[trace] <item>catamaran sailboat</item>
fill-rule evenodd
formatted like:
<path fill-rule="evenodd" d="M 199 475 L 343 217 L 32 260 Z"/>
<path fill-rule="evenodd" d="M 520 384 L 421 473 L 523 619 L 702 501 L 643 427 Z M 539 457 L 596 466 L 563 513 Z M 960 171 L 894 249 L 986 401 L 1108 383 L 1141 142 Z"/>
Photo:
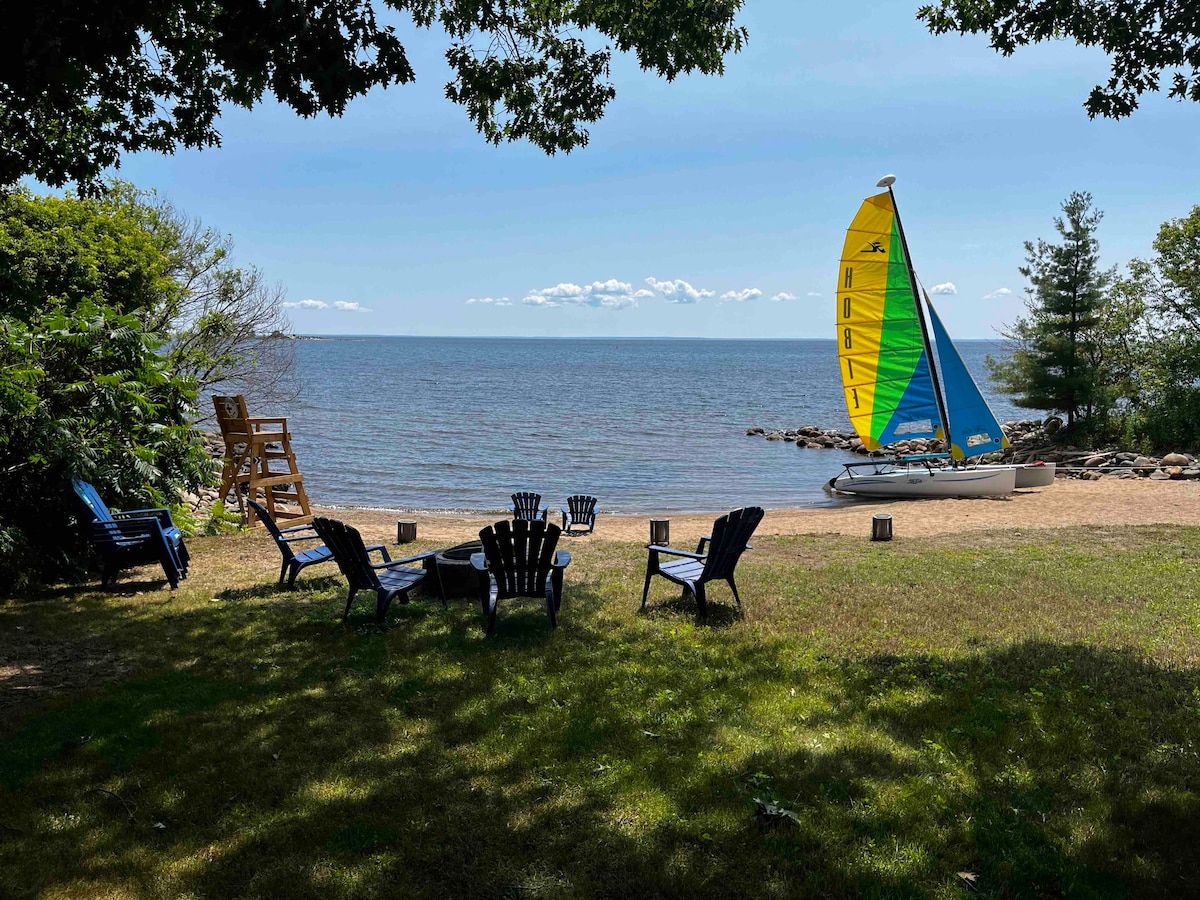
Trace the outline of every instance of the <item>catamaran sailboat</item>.
<path fill-rule="evenodd" d="M 967 461 L 1008 446 L 1007 439 L 967 369 L 928 296 L 918 286 L 892 189 L 895 177 L 889 174 L 876 185 L 887 190 L 864 201 L 846 234 L 837 295 L 837 335 L 840 367 L 848 412 L 853 426 L 869 451 L 904 440 L 934 438 L 948 442 L 951 452 L 847 464 L 844 473 L 828 483 L 833 490 L 875 497 L 978 497 L 1006 495 L 1019 488 L 1053 481 L 1054 465 L 967 465 Z M 927 325 L 921 300 L 930 315 Z M 949 458 L 950 466 L 933 463 Z"/>

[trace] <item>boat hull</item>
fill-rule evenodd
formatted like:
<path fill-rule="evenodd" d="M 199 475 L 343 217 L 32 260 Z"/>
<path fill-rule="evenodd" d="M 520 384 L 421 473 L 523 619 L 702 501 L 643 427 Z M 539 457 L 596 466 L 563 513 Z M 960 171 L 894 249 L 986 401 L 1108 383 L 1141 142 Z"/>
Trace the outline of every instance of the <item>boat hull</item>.
<path fill-rule="evenodd" d="M 887 498 L 933 498 L 1002 496 L 1012 493 L 1016 485 L 1016 467 L 995 467 L 990 470 L 974 469 L 930 469 L 913 467 L 857 474 L 844 474 L 832 480 L 830 484 L 834 490 L 861 496 Z"/>
<path fill-rule="evenodd" d="M 1002 469 L 1013 469 L 1015 473 L 1015 488 L 1020 489 L 1052 486 L 1056 472 L 1056 467 L 1054 463 L 1043 464 L 982 464 L 971 468 L 975 471 L 988 471 Z"/>

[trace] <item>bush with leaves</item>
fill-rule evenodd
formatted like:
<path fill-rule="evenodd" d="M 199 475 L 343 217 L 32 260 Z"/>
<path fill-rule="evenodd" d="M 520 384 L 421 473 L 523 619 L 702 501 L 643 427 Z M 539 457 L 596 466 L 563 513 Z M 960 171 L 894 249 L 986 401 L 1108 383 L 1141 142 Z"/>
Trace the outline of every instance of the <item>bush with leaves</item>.
<path fill-rule="evenodd" d="M 8 593 L 30 582 L 81 573 L 88 557 L 68 479 L 74 475 L 92 481 L 111 506 L 130 508 L 174 503 L 183 489 L 193 489 L 212 477 L 212 465 L 192 424 L 197 396 L 193 379 L 175 374 L 162 351 L 166 337 L 146 329 L 148 310 L 178 289 L 168 272 L 169 263 L 134 217 L 109 202 L 32 196 L 23 190 L 0 194 L 0 434 L 0 593 Z"/>

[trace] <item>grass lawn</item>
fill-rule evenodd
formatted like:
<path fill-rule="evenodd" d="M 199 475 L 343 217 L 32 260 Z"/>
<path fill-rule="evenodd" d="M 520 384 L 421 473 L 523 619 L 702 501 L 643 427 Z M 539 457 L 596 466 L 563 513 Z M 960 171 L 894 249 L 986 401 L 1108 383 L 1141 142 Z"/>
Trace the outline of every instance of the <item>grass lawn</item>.
<path fill-rule="evenodd" d="M 345 627 L 339 623 L 344 584 L 331 566 L 307 570 L 296 592 L 276 590 L 277 555 L 262 533 L 192 541 L 194 576 L 172 595 L 149 568 L 124 577 L 116 594 L 69 587 L 0 604 L 0 897 L 439 897 L 1195 895 L 1200 889 L 1200 529 L 1165 527 L 980 534 L 879 544 L 833 536 L 758 539 L 738 574 L 746 608 L 739 616 L 722 586 L 707 625 L 660 578 L 645 614 L 638 609 L 646 553 L 637 545 L 575 538 L 559 628 L 553 633 L 537 600 L 502 603 L 496 634 L 485 639 L 477 604 L 419 597 L 376 627 L 365 596 Z"/>

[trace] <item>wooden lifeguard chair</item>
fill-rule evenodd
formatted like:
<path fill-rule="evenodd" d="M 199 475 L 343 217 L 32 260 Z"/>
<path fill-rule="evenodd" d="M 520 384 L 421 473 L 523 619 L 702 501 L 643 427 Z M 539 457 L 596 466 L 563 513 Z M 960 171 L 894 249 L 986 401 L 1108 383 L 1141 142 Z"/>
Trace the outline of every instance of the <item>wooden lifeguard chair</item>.
<path fill-rule="evenodd" d="M 213 400 L 225 447 L 220 497 L 226 501 L 230 491 L 234 491 L 239 511 L 254 526 L 259 518 L 247 515 L 245 497 L 263 502 L 275 521 L 287 520 L 286 527 L 310 523 L 313 518 L 295 456 L 292 450 L 286 417 L 249 417 L 244 395 L 214 396 Z M 277 468 L 281 461 L 286 465 L 286 471 Z"/>

